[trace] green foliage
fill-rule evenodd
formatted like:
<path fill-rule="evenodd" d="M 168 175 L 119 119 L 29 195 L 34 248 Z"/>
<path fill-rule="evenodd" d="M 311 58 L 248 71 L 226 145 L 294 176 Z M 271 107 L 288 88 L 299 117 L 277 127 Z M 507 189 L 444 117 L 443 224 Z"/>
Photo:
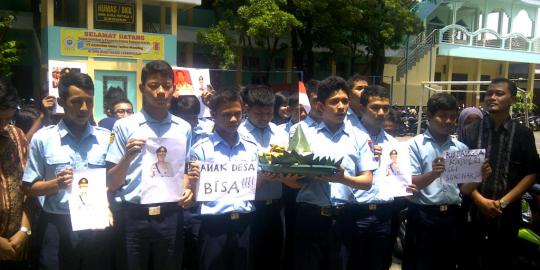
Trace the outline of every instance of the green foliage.
<path fill-rule="evenodd" d="M 11 14 L 0 16 L 0 77 L 7 76 L 11 76 L 11 65 L 20 61 L 20 56 L 22 53 L 22 51 L 20 42 L 12 40 L 7 40 L 7 32 L 11 27 L 13 22 L 16 21 L 16 17 Z"/>
<path fill-rule="evenodd" d="M 513 110 L 515 110 L 519 112 L 524 112 L 526 108 L 529 112 L 534 111 L 537 107 L 537 106 L 533 101 L 533 91 L 518 91 L 516 95 L 516 100 L 513 106 Z"/>
<path fill-rule="evenodd" d="M 225 21 L 219 21 L 218 24 L 211 27 L 206 30 L 199 32 L 197 35 L 199 42 L 208 46 L 211 48 L 211 52 L 212 57 L 211 62 L 216 66 L 220 68 L 226 69 L 232 67 L 234 63 L 235 59 L 235 55 L 233 47 L 234 38 L 228 33 L 228 29 L 230 29 L 229 23 Z"/>

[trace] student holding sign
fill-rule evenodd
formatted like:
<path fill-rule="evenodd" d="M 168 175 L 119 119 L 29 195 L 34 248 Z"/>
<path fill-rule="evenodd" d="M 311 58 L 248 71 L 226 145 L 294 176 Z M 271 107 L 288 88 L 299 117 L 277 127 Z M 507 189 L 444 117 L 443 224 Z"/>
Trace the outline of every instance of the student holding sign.
<path fill-rule="evenodd" d="M 213 270 L 226 269 L 235 270 L 252 269 L 251 235 L 250 230 L 255 207 L 251 201 L 237 199 L 239 192 L 241 179 L 236 179 L 226 168 L 230 167 L 231 163 L 236 164 L 257 162 L 258 158 L 257 154 L 258 150 L 257 145 L 248 137 L 239 134 L 238 130 L 242 117 L 242 98 L 236 90 L 224 90 L 216 95 L 210 102 L 211 113 L 215 122 L 215 132 L 211 135 L 202 139 L 192 147 L 189 156 L 191 161 L 189 175 L 191 181 L 199 181 L 198 190 L 198 197 L 202 192 L 208 196 L 221 196 L 221 200 L 213 201 L 206 201 L 201 204 L 201 224 L 199 234 L 200 257 L 199 264 L 199 270 Z M 204 175 L 204 170 L 211 171 L 220 170 L 224 167 L 222 179 L 218 179 L 211 185 L 207 186 L 201 185 Z M 204 162 L 213 162 L 219 166 L 205 168 L 200 165 Z M 199 196 L 196 200 L 202 200 Z"/>
<path fill-rule="evenodd" d="M 460 190 L 457 184 L 444 181 L 440 178 L 445 169 L 443 156 L 445 152 L 451 152 L 461 150 L 468 150 L 467 146 L 450 136 L 454 129 L 457 116 L 457 103 L 455 98 L 447 93 L 436 93 L 428 101 L 427 116 L 429 123 L 429 128 L 422 134 L 418 135 L 411 140 L 409 145 L 413 184 L 417 186 L 419 192 L 411 199 L 407 219 L 405 255 L 403 263 L 403 269 L 425 270 L 436 269 L 455 269 L 457 261 L 456 250 L 459 250 L 457 243 L 457 230 L 460 223 L 460 207 L 461 201 Z M 488 166 L 483 165 L 483 172 L 487 173 Z"/>
<path fill-rule="evenodd" d="M 372 183 L 372 170 L 378 168 L 368 144 L 367 135 L 363 134 L 352 128 L 345 120 L 349 105 L 348 84 L 342 78 L 331 76 L 320 82 L 317 95 L 317 108 L 322 114 L 322 120 L 318 125 L 304 129 L 312 151 L 317 157 L 328 157 L 335 160 L 343 159 L 340 170 L 334 175 L 330 176 L 312 177 L 307 178 L 297 196 L 297 213 L 295 222 L 294 259 L 294 269 L 331 269 L 341 264 L 338 258 L 339 239 L 337 239 L 337 229 L 334 225 L 339 218 L 338 214 L 351 200 L 352 195 L 351 188 L 369 190 Z"/>
<path fill-rule="evenodd" d="M 386 177 L 387 166 L 378 168 L 374 173 L 373 184 L 369 190 L 357 189 L 352 189 L 355 199 L 351 205 L 345 208 L 343 215 L 347 222 L 342 229 L 343 239 L 347 254 L 346 269 L 381 269 L 388 268 L 393 249 L 391 224 L 392 218 L 392 205 L 393 197 L 383 196 L 380 191 L 385 187 L 376 181 L 377 177 Z M 354 127 L 364 134 L 369 136 L 368 144 L 374 155 L 376 164 L 381 164 L 383 149 L 390 149 L 398 144 L 397 140 L 384 131 L 384 121 L 390 109 L 390 95 L 388 90 L 381 86 L 367 86 L 362 92 L 359 102 L 359 111 L 362 117 L 357 119 Z"/>
<path fill-rule="evenodd" d="M 281 212 L 283 205 L 281 200 L 283 187 L 280 180 L 301 187 L 296 181 L 301 177 L 268 174 L 261 174 L 258 179 L 259 187 L 256 192 L 255 203 L 256 211 L 254 212 L 252 232 L 253 237 L 254 269 L 281 269 L 281 261 L 283 241 L 283 222 L 281 216 Z M 272 144 L 288 147 L 288 134 L 271 122 L 273 115 L 275 96 L 269 86 L 247 86 L 243 91 L 243 97 L 245 109 L 247 113 L 247 119 L 239 126 L 239 133 L 249 138 L 256 143 L 260 151 L 265 151 L 270 149 Z"/>
<path fill-rule="evenodd" d="M 43 211 L 40 217 L 39 225 L 42 236 L 40 240 L 41 253 L 39 257 L 40 268 L 49 269 L 111 269 L 111 252 L 107 241 L 110 236 L 107 231 L 86 230 L 82 231 L 73 231 L 70 217 L 69 198 L 69 191 L 72 185 L 77 185 L 80 179 L 73 180 L 73 173 L 83 169 L 105 168 L 105 155 L 107 151 L 109 139 L 109 131 L 103 128 L 91 126 L 89 122 L 93 107 L 94 86 L 92 80 L 87 74 L 79 73 L 67 73 L 59 80 L 59 93 L 58 104 L 63 107 L 65 113 L 62 119 L 58 124 L 43 128 L 34 134 L 30 144 L 29 159 L 24 172 L 23 181 L 27 196 L 44 196 Z"/>
<path fill-rule="evenodd" d="M 151 189 L 143 189 L 152 185 L 144 185 L 146 177 L 144 168 L 151 166 L 160 142 L 169 144 L 167 156 L 176 159 L 183 159 L 185 165 L 185 155 L 190 144 L 191 134 L 190 125 L 183 120 L 169 113 L 168 108 L 175 88 L 173 82 L 173 71 L 170 65 L 163 61 L 153 61 L 146 64 L 142 70 L 141 81 L 139 88 L 143 97 L 143 106 L 142 111 L 117 121 L 114 126 L 110 145 L 106 159 L 108 163 L 108 187 L 114 194 L 114 199 L 120 206 L 120 210 L 116 212 L 118 221 L 116 225 L 123 234 L 122 241 L 127 254 L 127 269 L 177 269 L 181 265 L 183 213 L 180 206 L 190 206 L 193 194 L 187 181 L 183 181 L 183 168 L 177 173 L 181 179 L 177 179 L 183 186 L 183 193 L 174 195 L 177 199 L 173 200 L 171 194 L 167 194 L 167 199 L 160 202 L 155 199 L 165 198 L 164 194 L 153 194 Z M 153 203 L 143 205 L 147 192 Z M 159 178 L 153 183 L 161 183 L 169 180 Z M 143 153 L 151 155 L 153 159 L 145 159 Z M 179 148 L 173 154 L 171 148 Z M 143 160 L 151 160 L 145 164 Z M 175 188 L 181 189 L 179 185 Z"/>
<path fill-rule="evenodd" d="M 537 175 L 540 171 L 540 161 L 535 145 L 533 133 L 527 128 L 510 118 L 510 109 L 515 100 L 517 91 L 515 83 L 505 78 L 499 78 L 493 80 L 488 87 L 485 96 L 486 107 L 489 112 L 482 120 L 465 127 L 463 131 L 463 135 L 460 139 L 471 148 L 486 149 L 486 156 L 493 170 L 493 174 L 483 181 L 472 193 L 470 197 L 473 202 L 470 214 L 473 222 L 473 235 L 472 248 L 475 259 L 469 269 L 516 269 L 513 264 L 514 246 L 521 220 L 521 197 L 537 180 Z"/>

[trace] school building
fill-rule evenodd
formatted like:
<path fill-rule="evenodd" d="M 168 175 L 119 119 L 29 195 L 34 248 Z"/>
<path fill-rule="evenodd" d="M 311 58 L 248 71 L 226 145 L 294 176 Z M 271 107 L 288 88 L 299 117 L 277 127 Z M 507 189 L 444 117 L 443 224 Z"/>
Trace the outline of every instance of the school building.
<path fill-rule="evenodd" d="M 404 46 L 399 57 L 391 59 L 385 67 L 385 75 L 394 76 L 393 104 L 415 105 L 426 104 L 429 92 L 423 89 L 421 85 L 422 81 L 488 81 L 497 77 L 506 77 L 517 80 L 519 88 L 537 93 L 539 85 L 534 83 L 538 73 L 537 64 L 540 64 L 540 38 L 538 26 L 538 11 L 540 1 L 522 0 L 429 0 L 420 2 L 413 8 L 423 23 L 425 31 L 417 36 L 409 38 L 408 46 Z M 473 93 L 454 93 L 461 104 L 478 106 L 483 98 L 481 94 Z M 488 87 L 479 85 L 441 85 L 441 89 L 468 90 L 480 90 Z M 535 95 L 534 103 L 540 104 L 540 95 Z"/>

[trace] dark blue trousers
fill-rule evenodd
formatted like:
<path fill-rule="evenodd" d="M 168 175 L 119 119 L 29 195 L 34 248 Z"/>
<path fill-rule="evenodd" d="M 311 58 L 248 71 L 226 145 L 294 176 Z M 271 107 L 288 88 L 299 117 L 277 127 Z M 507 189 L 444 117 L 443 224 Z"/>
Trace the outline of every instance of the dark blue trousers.
<path fill-rule="evenodd" d="M 406 231 L 406 237 L 404 251 L 403 270 L 431 270 L 435 269 L 446 270 L 456 270 L 458 254 L 457 239 L 457 233 L 460 219 L 461 211 L 460 207 L 456 205 L 444 206 L 434 205 L 428 206 L 409 203 Z"/>
<path fill-rule="evenodd" d="M 284 236 L 282 214 L 281 216 L 282 204 L 280 201 L 272 200 L 274 201 L 255 201 L 256 210 L 253 214 L 253 225 L 251 229 L 252 235 L 252 240 L 254 264 L 254 269 L 261 270 L 270 270 L 281 269 L 282 263 L 282 255 Z"/>
<path fill-rule="evenodd" d="M 341 246 L 335 224 L 335 213 L 330 209 L 306 203 L 298 203 L 295 223 L 294 242 L 294 264 L 293 268 L 297 270 L 306 270 L 304 269 L 317 270 L 342 269 L 341 262 L 339 255 Z"/>
<path fill-rule="evenodd" d="M 70 215 L 50 214 L 43 211 L 40 217 L 39 231 L 41 245 L 40 249 L 39 268 L 44 270 L 55 269 L 67 269 L 71 270 L 78 269 L 97 269 L 102 270 L 113 269 L 112 253 L 113 249 L 111 247 L 113 243 L 110 229 L 105 230 L 87 231 L 72 231 Z"/>
<path fill-rule="evenodd" d="M 184 209 L 184 226 L 183 230 L 184 236 L 184 242 L 183 261 L 182 270 L 194 270 L 198 269 L 199 251 L 199 233 L 201 220 L 200 219 L 200 214 L 198 214 L 199 208 L 198 206 L 194 206 L 188 209 Z"/>
<path fill-rule="evenodd" d="M 246 213 L 242 214 L 236 213 L 230 213 L 218 215 L 201 215 L 201 224 L 199 234 L 199 245 L 200 249 L 199 258 L 199 270 L 248 270 L 253 269 L 251 239 L 251 234 L 250 229 L 252 222 L 252 213 Z"/>
<path fill-rule="evenodd" d="M 140 205 L 124 203 L 122 209 L 127 263 L 128 269 L 137 269 L 135 270 L 152 269 L 158 270 L 167 269 L 180 269 L 182 262 L 183 240 L 182 236 L 183 222 L 183 210 L 175 203 L 159 204 L 160 207 L 159 214 L 149 215 L 149 209 L 150 205 Z M 152 205 L 153 208 L 158 205 Z"/>
<path fill-rule="evenodd" d="M 365 204 L 346 205 L 337 220 L 337 225 L 343 244 L 342 256 L 344 261 L 345 269 L 350 270 L 358 269 L 377 270 L 383 270 L 387 265 L 388 258 L 391 254 L 390 243 L 392 238 L 391 233 L 392 204 L 375 204 L 371 205 Z"/>

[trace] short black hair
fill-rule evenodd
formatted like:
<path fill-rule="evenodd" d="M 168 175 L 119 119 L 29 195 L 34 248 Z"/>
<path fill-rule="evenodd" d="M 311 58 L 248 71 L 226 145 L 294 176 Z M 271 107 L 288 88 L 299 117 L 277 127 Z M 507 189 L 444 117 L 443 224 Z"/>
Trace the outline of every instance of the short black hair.
<path fill-rule="evenodd" d="M 398 113 L 395 109 L 391 109 L 389 112 L 389 113 L 386 118 L 386 120 L 388 120 L 394 123 L 399 124 L 401 121 L 400 117 Z"/>
<path fill-rule="evenodd" d="M 91 78 L 88 74 L 75 72 L 69 72 L 62 76 L 59 82 L 58 90 L 60 99 L 67 100 L 69 93 L 69 87 L 74 86 L 92 95 L 94 94 L 94 86 L 93 82 Z"/>
<path fill-rule="evenodd" d="M 506 83 L 508 87 L 508 91 L 509 89 L 512 96 L 516 96 L 517 92 L 517 87 L 515 83 L 509 79 L 500 77 L 501 78 L 496 78 L 491 81 L 490 84 Z"/>
<path fill-rule="evenodd" d="M 174 80 L 174 76 L 172 67 L 165 61 L 161 60 L 153 60 L 155 61 L 148 62 L 143 68 L 141 74 L 141 84 L 145 84 L 148 78 L 149 77 L 155 74 L 159 74 L 163 77 L 170 78 L 168 79 Z"/>
<path fill-rule="evenodd" d="M 5 78 L 0 78 L 0 110 L 16 109 L 19 105 L 19 100 L 17 90 L 10 81 Z"/>
<path fill-rule="evenodd" d="M 35 121 L 39 116 L 40 114 L 40 110 L 33 105 L 25 105 L 27 106 L 23 106 L 16 112 L 14 120 L 15 120 L 15 126 L 19 128 L 25 133 L 27 133 L 30 129 Z"/>
<path fill-rule="evenodd" d="M 116 106 L 118 104 L 123 103 L 127 103 L 131 105 L 132 105 L 131 101 L 129 99 L 125 98 L 119 98 L 115 100 L 114 100 L 110 107 L 111 110 L 115 108 L 113 107 Z"/>
<path fill-rule="evenodd" d="M 288 99 L 288 105 L 291 109 L 295 107 L 299 104 L 299 94 L 297 93 L 290 95 Z"/>
<path fill-rule="evenodd" d="M 283 92 L 278 92 L 276 93 L 275 93 L 274 112 L 274 119 L 280 119 L 279 110 L 282 105 L 285 104 L 287 105 L 288 99 L 288 95 L 287 95 Z"/>
<path fill-rule="evenodd" d="M 307 94 L 310 96 L 317 93 L 317 89 L 320 82 L 319 80 L 310 79 L 305 85 Z"/>
<path fill-rule="evenodd" d="M 431 96 L 428 101 L 427 106 L 428 113 L 432 114 L 430 115 L 434 115 L 440 110 L 453 110 L 457 111 L 458 109 L 457 102 L 455 98 L 455 97 L 450 94 L 445 92 L 440 92 L 442 93 L 437 93 Z"/>
<path fill-rule="evenodd" d="M 369 102 L 369 98 L 371 97 L 375 97 L 386 98 L 390 99 L 390 93 L 388 89 L 382 86 L 378 85 L 372 85 L 374 86 L 370 86 L 366 87 L 362 93 L 362 95 L 360 98 L 360 104 L 367 106 Z"/>
<path fill-rule="evenodd" d="M 263 85 L 248 85 L 243 89 L 243 93 L 242 97 L 245 103 L 246 104 L 251 107 L 264 106 L 274 106 L 275 102 L 275 95 L 273 91 L 269 86 Z"/>
<path fill-rule="evenodd" d="M 397 150 L 393 149 L 394 150 L 391 150 L 389 154 L 390 156 L 393 155 L 397 155 L 398 154 Z"/>
<path fill-rule="evenodd" d="M 317 100 L 324 103 L 331 95 L 332 93 L 338 91 L 338 90 L 342 90 L 345 91 L 349 96 L 349 89 L 350 87 L 348 83 L 342 78 L 338 76 L 329 76 L 320 82 L 317 88 Z"/>
<path fill-rule="evenodd" d="M 218 92 L 210 101 L 209 106 L 211 110 L 211 111 L 216 112 L 219 108 L 219 106 L 225 103 L 232 102 L 240 102 L 242 105 L 243 103 L 242 97 L 239 90 L 234 88 L 229 88 Z"/>
<path fill-rule="evenodd" d="M 171 104 L 170 111 L 173 115 L 180 117 L 185 116 L 198 116 L 201 107 L 199 99 L 194 95 L 185 95 L 176 97 L 171 100 Z"/>
<path fill-rule="evenodd" d="M 164 152 L 167 152 L 167 148 L 165 146 L 161 146 L 156 149 L 156 154 L 162 150 L 164 150 Z"/>
<path fill-rule="evenodd" d="M 356 82 L 361 81 L 365 81 L 367 83 L 368 81 L 366 76 L 362 76 L 356 73 L 357 74 L 352 75 L 348 80 L 348 84 L 352 87 Z"/>

